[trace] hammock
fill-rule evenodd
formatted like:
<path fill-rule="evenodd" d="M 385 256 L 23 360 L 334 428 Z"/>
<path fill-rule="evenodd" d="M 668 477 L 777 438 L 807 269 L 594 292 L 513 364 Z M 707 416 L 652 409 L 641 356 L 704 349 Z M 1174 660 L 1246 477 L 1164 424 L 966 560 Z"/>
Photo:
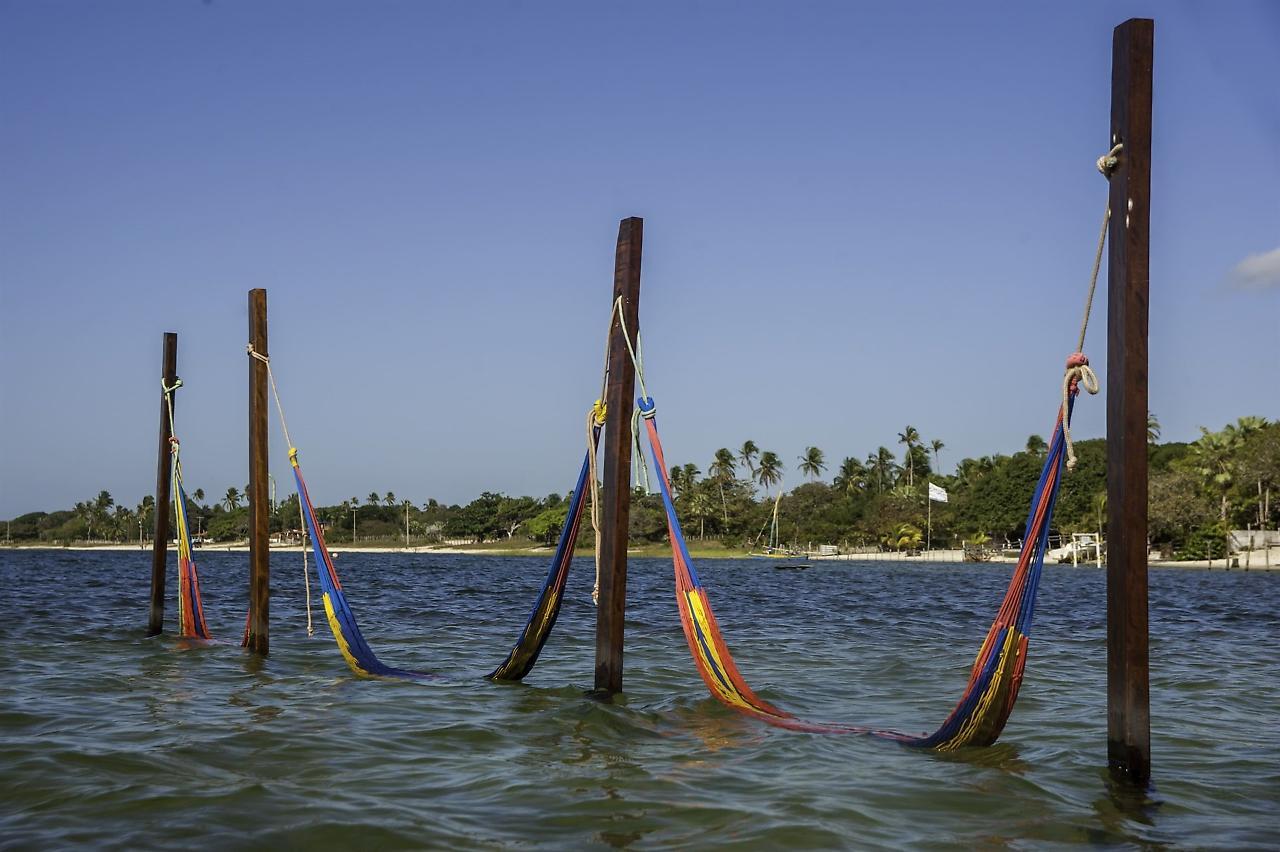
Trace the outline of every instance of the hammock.
<path fill-rule="evenodd" d="M 1032 499 L 1023 546 L 1005 597 L 973 664 L 966 689 L 952 713 L 934 733 L 921 736 L 864 727 L 805 721 L 760 699 L 744 681 L 724 641 L 707 596 L 690 559 L 673 504 L 668 476 L 657 428 L 652 398 L 639 399 L 666 512 L 673 556 L 677 600 L 686 639 L 700 675 L 713 696 L 731 708 L 782 728 L 821 733 L 850 733 L 871 735 L 912 746 L 947 751 L 967 745 L 990 745 L 999 737 L 1015 703 L 1025 668 L 1029 632 L 1046 549 L 1050 523 L 1060 481 L 1065 445 L 1064 415 L 1068 429 L 1076 388 L 1073 381 L 1056 423 L 1053 441 Z"/>
<path fill-rule="evenodd" d="M 211 639 L 204 617 L 197 568 L 193 558 L 187 511 L 187 497 L 184 489 L 180 453 L 180 442 L 176 436 L 173 400 L 173 394 L 184 385 L 180 378 L 170 387 L 162 378 L 161 383 L 168 418 L 171 461 L 171 490 L 174 507 L 174 520 L 178 547 L 179 635 L 184 638 Z M 167 530 L 160 533 L 167 536 Z"/>
<path fill-rule="evenodd" d="M 178 548 L 179 620 L 179 635 L 185 638 L 211 639 L 204 617 L 197 569 L 193 557 L 186 504 L 187 498 L 182 482 L 182 474 L 179 456 L 179 444 L 176 438 L 171 438 L 172 470 L 171 474 Z"/>
<path fill-rule="evenodd" d="M 558 617 L 575 545 L 577 541 L 585 503 L 585 495 L 591 459 L 589 450 L 582 465 L 556 551 L 551 562 L 546 579 L 523 630 L 505 660 L 487 676 L 490 680 L 519 681 L 531 671 Z M 598 441 L 601 429 L 600 425 L 594 425 L 592 439 Z"/>
<path fill-rule="evenodd" d="M 378 659 L 363 636 L 344 593 L 331 556 L 325 543 L 321 527 L 316 521 L 314 509 L 298 461 L 298 451 L 291 441 L 269 357 L 258 353 L 250 343 L 246 348 L 248 356 L 264 363 L 286 442 L 289 447 L 289 458 L 297 486 L 300 511 L 307 533 L 311 537 L 327 620 L 342 655 L 354 673 L 366 677 L 385 677 L 411 679 L 428 678 L 429 674 L 387 666 Z M 310 632 L 310 604 L 308 591 L 308 628 Z M 305 553 L 304 548 L 304 577 L 306 576 Z"/>
<path fill-rule="evenodd" d="M 326 546 L 321 528 L 317 522 L 297 457 L 297 449 L 291 447 L 289 455 L 298 489 L 298 494 L 308 532 L 312 541 L 327 619 L 341 653 L 353 672 L 361 676 L 418 679 L 432 676 L 425 673 L 395 668 L 382 663 L 374 653 L 363 636 L 345 596 L 331 556 Z"/>

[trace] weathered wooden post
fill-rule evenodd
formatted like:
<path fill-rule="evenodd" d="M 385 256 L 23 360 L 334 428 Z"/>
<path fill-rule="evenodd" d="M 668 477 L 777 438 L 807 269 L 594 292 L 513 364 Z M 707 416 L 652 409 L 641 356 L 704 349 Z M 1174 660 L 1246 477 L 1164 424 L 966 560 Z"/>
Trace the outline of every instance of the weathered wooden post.
<path fill-rule="evenodd" d="M 606 404 L 607 408 L 604 441 L 603 504 L 600 550 L 601 558 L 597 619 L 594 688 L 598 694 L 610 695 L 621 691 L 622 684 L 631 468 L 631 413 L 635 407 L 634 392 L 635 369 L 622 332 L 624 328 L 634 346 L 638 329 L 638 311 L 643 233 L 643 219 L 636 217 L 621 220 L 616 248 L 613 305 L 621 299 L 621 310 L 610 323 Z"/>
<path fill-rule="evenodd" d="M 265 288 L 249 291 L 249 340 L 251 348 L 249 362 L 249 495 L 250 526 L 249 617 L 243 645 L 258 654 L 267 655 L 269 648 L 269 566 L 268 427 L 269 408 L 267 363 L 252 354 L 268 358 L 267 309 Z"/>
<path fill-rule="evenodd" d="M 1123 144 L 1117 168 L 1110 178 L 1110 195 L 1107 405 L 1108 492 L 1107 629 L 1108 653 L 1108 763 L 1114 775 L 1143 786 L 1150 780 L 1150 746 L 1147 543 L 1148 482 L 1147 477 L 1149 235 L 1153 45 L 1154 21 L 1132 18 L 1115 28 L 1113 42 L 1111 145 Z"/>
<path fill-rule="evenodd" d="M 170 416 L 170 403 L 165 388 L 172 388 L 176 383 L 177 333 L 165 332 L 163 342 L 161 407 L 154 514 L 155 518 L 152 565 L 150 613 L 147 636 L 159 635 L 163 630 L 165 587 L 167 564 L 167 548 L 169 536 L 171 496 L 171 449 L 172 427 Z"/>

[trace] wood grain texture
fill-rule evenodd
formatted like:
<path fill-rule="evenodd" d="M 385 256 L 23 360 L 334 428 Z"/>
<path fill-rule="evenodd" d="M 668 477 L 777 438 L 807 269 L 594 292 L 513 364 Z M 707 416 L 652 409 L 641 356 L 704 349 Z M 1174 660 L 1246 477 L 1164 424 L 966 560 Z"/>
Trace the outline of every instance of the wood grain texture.
<path fill-rule="evenodd" d="M 1130 19 L 1115 29 L 1113 45 L 1111 144 L 1123 143 L 1118 168 L 1111 178 L 1110 197 L 1107 401 L 1108 500 L 1107 586 L 1108 594 L 1108 763 L 1115 776 L 1143 786 L 1150 780 L 1147 524 L 1148 319 L 1153 46 L 1154 22 L 1148 19 Z"/>
<path fill-rule="evenodd" d="M 249 621 L 243 645 L 256 653 L 266 655 L 269 650 L 269 534 L 268 457 L 269 438 L 268 431 L 269 406 L 267 365 L 258 359 L 249 357 L 249 474 L 250 592 Z M 269 358 L 267 327 L 267 302 L 264 288 L 249 291 L 249 339 L 254 351 Z"/>
<path fill-rule="evenodd" d="M 171 518 L 171 449 L 172 425 L 170 420 L 169 405 L 162 386 L 160 397 L 160 425 L 157 458 L 157 474 L 154 513 L 155 517 L 152 562 L 150 612 L 147 633 L 148 637 L 158 635 L 163 631 L 167 551 Z M 166 332 L 163 339 L 162 372 L 164 387 L 173 387 L 177 378 L 177 333 Z M 173 403 L 176 417 L 176 397 Z"/>
<path fill-rule="evenodd" d="M 620 325 L 616 317 L 610 326 L 606 402 L 607 408 L 604 441 L 600 583 L 597 616 L 594 686 L 597 693 L 611 695 L 621 691 L 623 680 L 623 656 L 630 498 L 631 450 L 631 414 L 634 409 L 634 368 Z M 633 343 L 637 338 L 643 227 L 643 219 L 634 217 L 621 220 L 616 247 L 614 283 L 611 305 L 622 299 L 621 319 Z"/>

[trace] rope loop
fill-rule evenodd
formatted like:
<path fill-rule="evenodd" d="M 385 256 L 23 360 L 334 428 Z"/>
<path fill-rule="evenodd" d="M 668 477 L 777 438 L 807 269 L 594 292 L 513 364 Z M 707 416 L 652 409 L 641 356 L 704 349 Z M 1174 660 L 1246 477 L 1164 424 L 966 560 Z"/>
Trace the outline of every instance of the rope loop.
<path fill-rule="evenodd" d="M 165 380 L 162 376 L 161 382 L 162 390 L 166 396 L 171 395 L 177 390 L 183 386 L 183 380 L 179 377 L 175 377 L 175 383 L 171 386 L 166 384 Z"/>
<path fill-rule="evenodd" d="M 175 436 L 171 435 L 169 438 L 170 450 L 172 454 L 177 455 L 180 450 L 180 440 Z"/>
<path fill-rule="evenodd" d="M 1068 356 L 1062 386 L 1062 425 L 1067 454 L 1066 466 L 1068 471 L 1073 471 L 1077 464 L 1068 416 L 1069 398 L 1078 395 L 1081 386 L 1090 394 L 1097 394 L 1100 389 L 1098 377 L 1090 366 L 1088 357 L 1081 352 L 1077 351 Z"/>
<path fill-rule="evenodd" d="M 1098 171 L 1109 180 L 1119 165 L 1119 159 L 1118 155 L 1123 149 L 1123 143 L 1117 143 L 1108 153 L 1103 155 L 1097 159 L 1096 163 Z"/>
<path fill-rule="evenodd" d="M 592 406 L 590 413 L 592 423 L 597 426 L 602 426 L 606 423 L 607 406 L 602 399 L 597 399 Z"/>
<path fill-rule="evenodd" d="M 269 365 L 270 361 L 269 357 L 257 352 L 252 343 L 248 343 L 246 346 L 246 352 L 248 356 Z"/>
<path fill-rule="evenodd" d="M 638 399 L 638 404 L 640 415 L 643 419 L 651 420 L 656 417 L 656 405 L 651 397 L 645 396 Z"/>

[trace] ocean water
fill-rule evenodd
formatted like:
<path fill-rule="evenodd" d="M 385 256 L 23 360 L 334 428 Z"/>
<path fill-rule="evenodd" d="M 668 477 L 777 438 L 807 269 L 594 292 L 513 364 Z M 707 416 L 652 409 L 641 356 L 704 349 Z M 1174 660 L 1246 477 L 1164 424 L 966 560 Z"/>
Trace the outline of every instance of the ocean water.
<path fill-rule="evenodd" d="M 1111 785 L 1105 767 L 1105 585 L 1096 568 L 1046 568 L 1022 696 L 1001 740 L 993 747 L 938 756 L 863 737 L 795 733 L 737 715 L 708 697 L 683 643 L 668 560 L 636 559 L 630 569 L 624 694 L 613 704 L 591 700 L 594 625 L 589 558 L 577 562 L 561 619 L 536 669 L 522 685 L 495 685 L 482 678 L 506 653 L 523 624 L 547 566 L 537 558 L 343 553 L 336 564 L 367 639 L 386 663 L 437 674 L 426 683 L 357 679 L 340 658 L 316 600 L 314 637 L 308 637 L 300 555 L 274 555 L 271 656 L 258 660 L 238 648 L 246 601 L 247 554 L 199 552 L 207 619 L 218 643 L 175 639 L 172 569 L 167 635 L 147 639 L 148 553 L 0 550 L 0 848 L 288 849 L 845 848 L 1276 848 L 1280 840 L 1280 574 L 1159 570 L 1151 572 L 1153 792 L 1141 796 Z M 950 712 L 1009 575 L 1008 566 L 840 562 L 781 572 L 769 561 L 726 560 L 698 566 L 743 675 L 764 698 L 807 718 L 925 731 Z"/>

